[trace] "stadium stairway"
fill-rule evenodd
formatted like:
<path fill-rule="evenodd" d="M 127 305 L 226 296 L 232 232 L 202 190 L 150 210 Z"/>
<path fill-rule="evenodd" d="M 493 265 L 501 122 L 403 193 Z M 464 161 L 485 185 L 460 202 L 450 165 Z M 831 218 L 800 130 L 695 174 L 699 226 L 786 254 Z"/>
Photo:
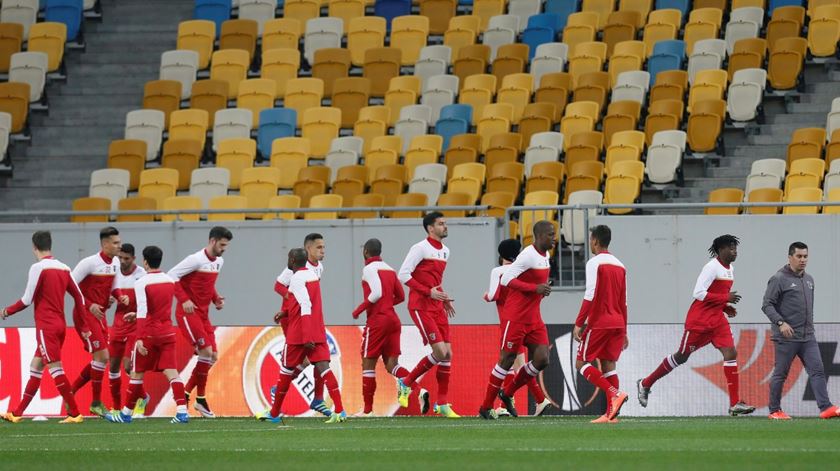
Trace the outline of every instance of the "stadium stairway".
<path fill-rule="evenodd" d="M 775 95 L 771 92 L 767 93 L 764 100 L 764 124 L 751 123 L 746 130 L 728 126 L 724 134 L 725 157 L 714 156 L 698 159 L 687 156 L 683 163 L 685 186 L 668 185 L 663 188 L 645 187 L 641 202 L 648 203 L 670 202 L 677 203 L 706 202 L 709 192 L 717 188 L 730 187 L 743 189 L 753 161 L 766 158 L 786 158 L 787 146 L 795 129 L 806 127 L 825 127 L 826 115 L 830 110 L 832 100 L 840 95 L 840 71 L 836 70 L 837 64 L 833 61 L 827 64 L 807 63 L 805 70 L 805 89 L 803 93 L 789 92 L 783 95 Z M 650 211 L 657 214 L 702 213 L 702 210 L 681 210 Z"/>
<path fill-rule="evenodd" d="M 48 83 L 49 113 L 30 113 L 31 145 L 17 143 L 13 151 L 14 177 L 0 179 L 0 207 L 4 210 L 68 210 L 73 199 L 87 195 L 91 171 L 106 167 L 108 145 L 111 140 L 122 138 L 126 112 L 141 107 L 144 82 L 157 79 L 161 52 L 175 48 L 178 21 L 191 18 L 194 1 L 190 0 L 102 0 L 104 23 L 85 22 L 86 52 L 70 51 L 66 52 L 67 83 Z"/>

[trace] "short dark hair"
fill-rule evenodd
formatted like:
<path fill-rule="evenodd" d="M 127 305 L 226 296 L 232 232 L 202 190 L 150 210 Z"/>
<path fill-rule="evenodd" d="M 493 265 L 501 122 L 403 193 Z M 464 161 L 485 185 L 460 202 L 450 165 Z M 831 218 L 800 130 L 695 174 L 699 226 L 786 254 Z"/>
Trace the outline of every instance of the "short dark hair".
<path fill-rule="evenodd" d="M 320 233 L 310 233 L 305 236 L 304 241 L 304 246 L 306 246 L 315 241 L 324 238 Z"/>
<path fill-rule="evenodd" d="M 230 241 L 234 238 L 231 231 L 225 227 L 221 226 L 215 226 L 210 230 L 209 235 L 209 239 L 219 240 L 226 239 Z"/>
<path fill-rule="evenodd" d="M 521 250 L 521 244 L 519 240 L 515 239 L 506 239 L 501 242 L 498 247 L 498 253 L 501 259 L 513 262 L 516 258 Z"/>
<path fill-rule="evenodd" d="M 135 248 L 132 244 L 128 243 L 122 243 L 120 251 L 122 252 L 132 256 L 135 256 Z"/>
<path fill-rule="evenodd" d="M 306 251 L 302 248 L 295 248 L 290 250 L 290 256 L 292 260 L 293 267 L 300 268 L 306 266 L 308 258 Z"/>
<path fill-rule="evenodd" d="M 553 224 L 550 222 L 545 220 L 541 220 L 533 224 L 533 232 L 534 236 L 542 235 L 546 233 L 553 228 Z"/>
<path fill-rule="evenodd" d="M 147 263 L 150 268 L 154 269 L 158 269 L 161 264 L 163 256 L 163 250 L 156 246 L 148 246 L 144 248 L 142 253 L 144 261 Z"/>
<path fill-rule="evenodd" d="M 373 256 L 380 256 L 382 249 L 382 244 L 380 240 L 375 238 L 370 238 L 364 245 L 364 249 L 368 255 Z"/>
<path fill-rule="evenodd" d="M 51 233 L 48 231 L 35 231 L 32 236 L 32 241 L 34 248 L 41 252 L 50 251 L 52 244 Z"/>
<path fill-rule="evenodd" d="M 605 248 L 608 248 L 611 242 L 611 230 L 608 226 L 604 225 L 598 225 L 591 228 L 590 232 L 593 238 L 597 241 L 599 245 Z"/>
<path fill-rule="evenodd" d="M 104 240 L 116 235 L 119 235 L 119 231 L 114 227 L 113 226 L 109 226 L 100 230 L 100 234 L 99 235 L 100 241 Z"/>
<path fill-rule="evenodd" d="M 800 241 L 796 241 L 796 242 L 791 243 L 789 247 L 788 254 L 789 256 L 793 256 L 796 250 L 807 250 L 808 246 L 804 243 Z"/>
<path fill-rule="evenodd" d="M 444 217 L 444 214 L 438 211 L 433 211 L 426 214 L 423 218 L 423 227 L 428 233 L 428 227 L 434 225 L 437 219 Z"/>
<path fill-rule="evenodd" d="M 724 234 L 714 239 L 712 245 L 709 249 L 710 255 L 714 256 L 718 255 L 720 250 L 725 247 L 732 245 L 738 246 L 740 242 L 739 238 L 736 236 L 728 234 Z"/>

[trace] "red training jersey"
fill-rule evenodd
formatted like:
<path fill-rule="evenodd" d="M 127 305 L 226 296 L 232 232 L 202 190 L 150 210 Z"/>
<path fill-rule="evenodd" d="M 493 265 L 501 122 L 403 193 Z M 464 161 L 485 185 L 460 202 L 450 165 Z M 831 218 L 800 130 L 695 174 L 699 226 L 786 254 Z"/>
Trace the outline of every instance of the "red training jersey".
<path fill-rule="evenodd" d="M 389 316 L 398 317 L 393 307 L 405 301 L 405 294 L 394 270 L 378 256 L 368 258 L 362 274 L 362 285 L 364 300 L 353 312 L 355 317 L 363 311 L 367 311 L 367 323 L 375 322 L 378 317 Z"/>
<path fill-rule="evenodd" d="M 175 294 L 178 300 L 177 315 L 182 316 L 186 315 L 180 305 L 189 300 L 195 304 L 195 312 L 207 318 L 210 303 L 218 300 L 219 296 L 215 287 L 215 283 L 224 262 L 223 257 L 212 257 L 203 249 L 193 254 L 189 255 L 167 273 L 175 283 Z"/>
<path fill-rule="evenodd" d="M 288 289 L 294 272 L 287 267 L 283 271 L 276 279 L 274 287 L 275 292 L 282 297 L 281 308 L 281 312 L 287 312 L 288 306 Z M 308 259 L 306 263 L 306 268 L 314 272 L 319 279 L 319 281 L 322 277 L 324 266 L 322 262 L 316 262 L 313 265 Z M 280 324 L 284 331 L 288 329 L 288 316 L 284 316 L 280 318 Z"/>
<path fill-rule="evenodd" d="M 504 305 L 504 319 L 509 321 L 527 324 L 542 322 L 540 304 L 544 296 L 535 292 L 536 286 L 547 282 L 549 276 L 550 266 L 548 254 L 539 252 L 534 245 L 530 245 L 521 252 L 501 277 L 501 286 L 510 287 Z"/>
<path fill-rule="evenodd" d="M 688 311 L 685 324 L 686 330 L 711 330 L 728 321 L 723 311 L 728 303 L 730 292 L 734 282 L 734 269 L 732 265 L 726 266 L 722 264 L 718 258 L 714 258 L 705 265 L 698 278 L 693 293 L 694 300 Z"/>
<path fill-rule="evenodd" d="M 111 338 L 121 339 L 126 338 L 135 332 L 136 322 L 125 322 L 124 317 L 127 313 L 137 312 L 136 294 L 134 289 L 136 281 L 146 275 L 146 271 L 141 267 L 135 265 L 130 273 L 126 274 L 120 270 L 116 277 L 116 287 L 122 295 L 128 296 L 129 300 L 128 306 L 118 302 L 112 326 Z"/>
<path fill-rule="evenodd" d="M 168 275 L 157 270 L 153 270 L 138 280 L 135 285 L 135 293 L 137 305 L 137 338 L 174 335 L 172 320 L 172 306 L 175 293 L 175 282 Z"/>
<path fill-rule="evenodd" d="M 100 320 L 89 311 L 91 305 L 96 304 L 102 307 L 103 311 L 107 308 L 112 293 L 118 296 L 122 295 L 116 287 L 116 276 L 120 269 L 119 260 L 115 257 L 110 257 L 101 252 L 85 258 L 80 261 L 72 271 L 72 276 L 78 285 L 85 299 L 85 315 L 86 323 L 98 322 L 104 331 L 107 331 L 107 320 L 104 318 Z"/>
<path fill-rule="evenodd" d="M 495 302 L 499 318 L 500 324 L 504 322 L 505 319 L 503 318 L 505 302 L 507 298 L 509 289 L 507 286 L 502 286 L 501 281 L 504 274 L 511 265 L 507 264 L 496 267 L 491 270 L 489 286 L 484 300 L 488 302 Z"/>
<path fill-rule="evenodd" d="M 409 297 L 408 308 L 412 310 L 441 310 L 443 305 L 442 301 L 433 300 L 430 296 L 432 288 L 441 286 L 445 269 L 449 258 L 449 249 L 440 242 L 429 237 L 411 247 L 399 271 L 398 277 L 400 281 L 409 287 Z"/>
<path fill-rule="evenodd" d="M 61 330 L 66 329 L 64 310 L 64 301 L 65 293 L 70 294 L 75 303 L 73 314 L 74 323 L 81 326 L 86 326 L 85 307 L 85 300 L 79 287 L 71 275 L 70 267 L 51 257 L 46 257 L 30 266 L 27 283 L 23 296 L 15 303 L 6 308 L 7 314 L 12 315 L 35 303 L 34 312 L 35 327 L 39 330 Z"/>
<path fill-rule="evenodd" d="M 586 290 L 579 314 L 574 325 L 582 327 L 585 323 L 588 329 L 626 329 L 627 317 L 627 291 L 625 266 L 614 256 L 607 252 L 603 252 L 589 259 L 586 265 Z"/>
<path fill-rule="evenodd" d="M 287 314 L 289 318 L 288 323 L 288 330 L 286 334 L 286 343 L 294 345 L 301 345 L 309 342 L 326 343 L 326 331 L 323 318 L 320 284 L 318 277 L 314 272 L 306 268 L 302 268 L 295 272 L 290 282 L 289 291 L 290 295 Z"/>

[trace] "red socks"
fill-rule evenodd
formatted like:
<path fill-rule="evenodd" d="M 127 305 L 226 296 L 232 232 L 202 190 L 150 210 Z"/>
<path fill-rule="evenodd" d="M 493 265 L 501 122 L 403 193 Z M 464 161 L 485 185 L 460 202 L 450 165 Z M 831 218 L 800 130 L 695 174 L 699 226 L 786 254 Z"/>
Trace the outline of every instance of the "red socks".
<path fill-rule="evenodd" d="M 66 377 L 62 367 L 56 367 L 50 369 L 50 374 L 52 377 L 58 390 L 66 404 L 67 410 L 69 415 L 74 417 L 79 415 L 79 411 L 73 394 L 69 382 Z"/>
<path fill-rule="evenodd" d="M 539 404 L 545 401 L 545 397 L 544 393 L 538 383 L 536 377 L 533 377 L 528 381 L 527 386 L 536 403 Z"/>
<path fill-rule="evenodd" d="M 506 396 L 512 397 L 519 388 L 520 388 L 538 375 L 539 371 L 533 366 L 532 362 L 528 362 L 518 371 L 513 381 L 509 385 L 505 387 L 504 392 Z"/>
<path fill-rule="evenodd" d="M 663 359 L 662 363 L 647 377 L 642 380 L 642 386 L 646 388 L 651 388 L 654 383 L 669 373 L 679 365 L 673 358 L 673 355 L 669 355 Z"/>
<path fill-rule="evenodd" d="M 616 370 L 614 370 L 603 374 L 603 376 L 611 386 L 617 390 L 619 389 L 619 378 Z M 607 408 L 606 413 L 608 416 L 611 411 L 612 401 L 607 400 Z"/>
<path fill-rule="evenodd" d="M 197 397 L 205 397 L 207 378 L 211 367 L 213 363 L 211 358 L 199 357 L 190 379 L 185 389 L 187 391 L 192 391 L 193 387 L 197 388 Z"/>
<path fill-rule="evenodd" d="M 90 363 L 91 369 L 90 375 L 91 381 L 92 403 L 101 402 L 101 397 L 102 385 L 106 364 L 94 360 Z"/>
<path fill-rule="evenodd" d="M 404 378 L 410 374 L 410 372 L 405 368 L 399 365 L 398 365 L 394 367 L 390 373 L 395 377 L 400 379 Z"/>
<path fill-rule="evenodd" d="M 407 386 L 413 388 L 416 384 L 417 379 L 440 362 L 431 353 L 423 358 L 408 375 L 403 379 L 403 383 Z"/>
<path fill-rule="evenodd" d="M 740 402 L 739 391 L 739 374 L 736 360 L 723 361 L 723 368 L 727 383 L 730 400 L 730 407 Z"/>
<path fill-rule="evenodd" d="M 293 371 L 281 366 L 280 373 L 277 383 L 277 389 L 276 389 L 274 402 L 271 409 L 270 415 L 273 417 L 279 417 L 282 405 L 293 378 Z"/>
<path fill-rule="evenodd" d="M 604 378 L 604 377 L 598 369 L 587 363 L 580 370 L 581 375 L 594 385 L 607 393 L 608 398 L 616 396 L 619 392 L 617 388 L 613 387 L 608 380 Z"/>
<path fill-rule="evenodd" d="M 121 374 L 118 370 L 118 372 L 109 372 L 109 386 L 111 395 L 112 403 L 112 410 L 121 410 Z"/>
<path fill-rule="evenodd" d="M 450 361 L 443 361 L 438 364 L 436 372 L 436 378 L 438 386 L 437 403 L 438 405 L 448 404 L 448 392 L 451 369 L 451 365 Z"/>
<path fill-rule="evenodd" d="M 372 412 L 374 396 L 376 388 L 376 383 L 375 370 L 364 370 L 362 373 L 362 383 L 364 404 L 364 408 L 363 412 L 366 414 Z"/>
<path fill-rule="evenodd" d="M 186 402 L 185 395 L 184 384 L 180 378 L 175 378 L 170 381 L 170 386 L 176 406 L 181 406 L 186 407 Z M 142 390 L 142 383 L 141 388 Z"/>
<path fill-rule="evenodd" d="M 494 367 L 490 375 L 486 391 L 484 400 L 481 406 L 482 409 L 490 409 L 492 408 L 499 391 L 502 387 L 503 383 L 507 382 L 507 378 L 514 376 L 497 364 Z"/>
<path fill-rule="evenodd" d="M 89 362 L 83 369 L 80 373 L 78 378 L 75 381 L 72 386 L 72 391 L 74 394 L 82 388 L 90 380 L 91 374 L 91 366 Z"/>
<path fill-rule="evenodd" d="M 328 390 L 331 398 L 334 404 L 334 413 L 339 414 L 344 411 L 338 383 L 336 377 L 329 368 L 320 374 Z"/>
<path fill-rule="evenodd" d="M 32 399 L 39 389 L 42 377 L 42 371 L 30 370 L 30 377 L 25 387 L 23 395 L 19 404 L 13 413 L 16 417 L 21 417 L 30 403 Z"/>
<path fill-rule="evenodd" d="M 317 367 L 313 367 L 314 389 L 314 401 L 323 401 L 324 397 L 324 384 L 323 373 L 319 372 Z"/>
<path fill-rule="evenodd" d="M 136 405 L 137 401 L 143 396 L 141 396 L 143 389 L 143 379 L 129 379 L 129 385 L 127 391 L 127 399 L 125 404 L 125 408 L 129 410 L 133 410 Z"/>

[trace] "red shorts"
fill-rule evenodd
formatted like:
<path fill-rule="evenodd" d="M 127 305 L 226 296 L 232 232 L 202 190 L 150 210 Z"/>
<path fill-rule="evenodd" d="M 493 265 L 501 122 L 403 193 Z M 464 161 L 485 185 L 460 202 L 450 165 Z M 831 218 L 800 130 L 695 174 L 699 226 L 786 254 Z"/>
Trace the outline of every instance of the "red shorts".
<path fill-rule="evenodd" d="M 448 315 L 442 308 L 438 310 L 417 310 L 409 309 L 410 316 L 415 324 L 419 329 L 425 346 L 441 342 L 450 343 L 450 338 Z"/>
<path fill-rule="evenodd" d="M 679 353 L 690 354 L 711 343 L 716 348 L 734 348 L 734 340 L 728 323 L 722 323 L 718 327 L 708 330 L 685 330 L 679 348 Z"/>
<path fill-rule="evenodd" d="M 104 326 L 96 319 L 89 315 L 88 326 L 90 329 L 90 336 L 85 338 L 83 334 L 83 330 L 81 326 L 74 326 L 81 340 L 86 352 L 91 353 L 102 350 L 108 349 L 109 332 L 106 326 Z"/>
<path fill-rule="evenodd" d="M 42 330 L 36 328 L 36 334 L 37 348 L 35 353 L 35 357 L 39 357 L 43 359 L 44 363 L 48 364 L 61 361 L 61 352 L 65 337 L 65 329 L 60 329 Z"/>
<path fill-rule="evenodd" d="M 512 321 L 505 321 L 502 328 L 501 349 L 508 352 L 524 352 L 526 345 L 549 345 L 547 330 L 545 325 L 542 321 L 530 323 L 524 323 Z"/>
<path fill-rule="evenodd" d="M 112 337 L 109 343 L 109 358 L 130 358 L 131 356 L 136 338 L 133 334 L 129 336 L 121 336 L 116 338 Z"/>
<path fill-rule="evenodd" d="M 132 362 L 134 371 L 140 373 L 148 371 L 162 371 L 166 369 L 176 369 L 175 352 L 176 341 L 174 331 L 171 335 L 162 336 L 146 337 L 142 339 L 144 347 L 148 350 L 147 355 L 141 355 L 134 347 L 132 355 Z"/>
<path fill-rule="evenodd" d="M 195 313 L 178 317 L 177 320 L 178 328 L 186 339 L 197 349 L 201 349 L 210 346 L 215 351 L 217 351 L 215 335 L 215 328 L 210 322 L 208 318 Z"/>
<path fill-rule="evenodd" d="M 598 359 L 612 361 L 617 361 L 620 355 L 623 350 L 626 333 L 625 329 L 619 328 L 615 329 L 587 329 L 578 347 L 577 360 L 586 362 L 590 362 Z"/>
<path fill-rule="evenodd" d="M 368 320 L 363 333 L 361 347 L 361 352 L 362 358 L 395 357 L 399 356 L 401 352 L 400 347 L 401 324 L 399 319 L 394 315 L 389 314 L 385 315 L 380 314 Z"/>
<path fill-rule="evenodd" d="M 327 343 L 316 343 L 314 349 L 306 349 L 304 345 L 294 344 L 296 345 L 286 344 L 282 356 L 283 366 L 291 370 L 295 368 L 302 363 L 304 359 L 308 359 L 313 364 L 319 362 L 330 360 L 330 352 Z"/>

